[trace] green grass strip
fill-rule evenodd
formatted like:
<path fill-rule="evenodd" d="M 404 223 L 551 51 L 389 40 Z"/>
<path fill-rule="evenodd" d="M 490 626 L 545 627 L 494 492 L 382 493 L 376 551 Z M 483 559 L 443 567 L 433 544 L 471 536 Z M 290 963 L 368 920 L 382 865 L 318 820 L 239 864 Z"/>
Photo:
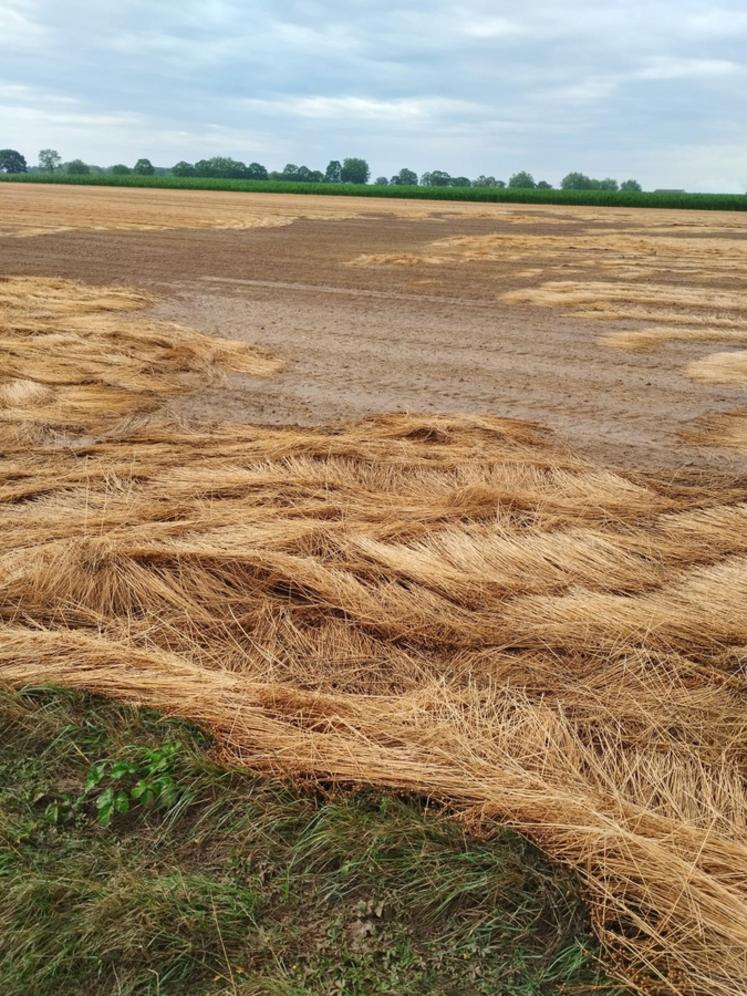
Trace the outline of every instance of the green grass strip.
<path fill-rule="evenodd" d="M 500 826 L 482 840 L 467 835 L 457 821 L 416 799 L 321 785 L 296 786 L 225 768 L 211 760 L 211 742 L 188 724 L 85 695 L 45 689 L 0 694 L 0 993 L 4 996 L 183 996 L 430 996 L 456 994 L 517 996 L 624 995 L 601 971 L 577 881 L 571 872 L 552 866 L 527 841 Z M 107 806 L 112 797 L 128 804 Z"/>

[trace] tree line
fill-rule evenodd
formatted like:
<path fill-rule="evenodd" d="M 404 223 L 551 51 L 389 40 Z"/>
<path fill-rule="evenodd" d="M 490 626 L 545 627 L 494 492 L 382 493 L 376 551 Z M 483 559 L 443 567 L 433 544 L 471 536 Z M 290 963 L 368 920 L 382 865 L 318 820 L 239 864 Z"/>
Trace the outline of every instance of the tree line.
<path fill-rule="evenodd" d="M 95 166 L 78 159 L 65 162 L 56 150 L 44 149 L 39 152 L 38 165 L 29 167 L 24 156 L 15 149 L 0 150 L 0 172 L 21 173 L 30 171 L 63 172 L 72 175 L 84 175 L 92 173 L 110 173 L 114 175 L 172 175 L 182 177 L 286 181 L 290 182 L 367 184 L 371 178 L 370 166 L 365 159 L 354 157 L 330 161 L 325 171 L 311 169 L 307 166 L 289 163 L 281 171 L 270 171 L 258 162 L 247 163 L 228 157 L 218 156 L 191 163 L 182 160 L 170 168 L 155 167 L 148 158 L 140 158 L 131 166 L 121 163 L 106 167 Z M 373 181 L 378 185 L 418 185 L 436 187 L 454 187 L 554 189 L 546 179 L 537 181 L 528 171 L 518 171 L 506 181 L 487 175 L 481 175 L 473 179 L 463 176 L 452 176 L 444 170 L 427 171 L 420 175 L 407 167 L 390 177 L 380 176 Z M 578 172 L 572 172 L 562 178 L 560 189 L 623 191 L 641 191 L 641 185 L 633 178 L 620 183 L 614 178 L 595 179 Z"/>

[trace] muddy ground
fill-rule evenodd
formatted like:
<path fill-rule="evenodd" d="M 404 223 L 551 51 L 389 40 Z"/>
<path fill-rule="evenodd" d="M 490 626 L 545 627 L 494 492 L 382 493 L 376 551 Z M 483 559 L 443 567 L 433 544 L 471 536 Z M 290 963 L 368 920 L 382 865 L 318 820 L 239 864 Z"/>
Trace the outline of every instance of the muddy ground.
<path fill-rule="evenodd" d="M 734 410 L 745 399 L 742 387 L 692 383 L 684 373 L 689 361 L 703 356 L 703 343 L 672 343 L 652 353 L 625 352 L 598 344 L 602 332 L 643 326 L 631 321 L 604 326 L 575 317 L 566 310 L 503 302 L 504 292 L 529 285 L 526 261 L 454 261 L 438 266 L 360 267 L 349 263 L 361 254 L 388 252 L 416 253 L 445 236 L 501 233 L 558 234 L 557 211 L 535 211 L 526 225 L 504 212 L 445 212 L 438 203 L 407 218 L 372 204 L 364 204 L 361 217 L 300 218 L 281 226 L 232 230 L 190 229 L 155 231 L 73 230 L 24 237 L 0 236 L 0 273 L 67 277 L 93 283 L 115 283 L 148 289 L 157 297 L 156 316 L 265 346 L 288 361 L 284 372 L 267 382 L 238 378 L 169 403 L 170 410 L 179 416 L 257 422 L 310 424 L 386 411 L 490 413 L 533 420 L 549 426 L 580 451 L 607 462 L 636 467 L 744 467 L 744 457 L 731 450 L 689 445 L 678 436 L 681 429 L 703 413 Z M 563 224 L 563 234 L 634 224 L 629 217 L 595 209 L 588 223 L 579 222 L 580 209 L 573 209 L 573 219 Z M 552 270 L 551 252 L 537 264 Z M 137 198 L 139 190 L 121 192 Z"/>

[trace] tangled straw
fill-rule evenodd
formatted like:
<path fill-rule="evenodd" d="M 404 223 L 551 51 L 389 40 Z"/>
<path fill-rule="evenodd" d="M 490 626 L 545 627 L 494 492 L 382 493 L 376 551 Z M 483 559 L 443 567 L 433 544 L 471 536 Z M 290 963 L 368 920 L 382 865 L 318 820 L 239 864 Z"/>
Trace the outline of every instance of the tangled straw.
<path fill-rule="evenodd" d="M 747 988 L 747 802 L 743 779 L 747 726 L 744 670 L 747 642 L 747 492 L 741 480 L 626 474 L 576 458 L 530 424 L 501 419 L 402 415 L 315 430 L 221 425 L 201 432 L 154 423 L 133 431 L 109 431 L 62 448 L 51 442 L 32 449 L 6 425 L 0 492 L 0 680 L 9 685 L 50 682 L 143 703 L 195 721 L 213 732 L 227 760 L 254 768 L 413 791 L 442 799 L 472 827 L 504 822 L 529 835 L 553 858 L 575 866 L 586 883 L 595 927 L 612 969 L 640 992 L 740 996 Z"/>

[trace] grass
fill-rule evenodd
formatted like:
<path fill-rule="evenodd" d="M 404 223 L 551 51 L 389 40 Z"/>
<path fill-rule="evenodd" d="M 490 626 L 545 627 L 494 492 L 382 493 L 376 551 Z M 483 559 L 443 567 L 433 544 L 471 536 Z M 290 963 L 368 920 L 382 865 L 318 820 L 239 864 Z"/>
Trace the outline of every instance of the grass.
<path fill-rule="evenodd" d="M 3 749 L 0 761 L 0 989 L 4 996 L 106 994 L 121 996 L 300 994 L 500 994 L 519 996 L 621 991 L 601 976 L 576 880 L 567 872 L 551 869 L 538 851 L 514 833 L 500 829 L 488 840 L 469 839 L 458 826 L 417 799 L 362 792 L 346 796 L 318 784 L 303 790 L 218 766 L 210 759 L 210 743 L 192 726 L 85 695 L 41 688 L 0 695 Z M 163 751 L 164 745 L 177 745 L 167 756 L 175 791 L 164 807 L 134 806 L 102 827 L 95 799 L 107 782 L 84 792 L 90 769 L 103 761 L 137 765 L 144 751 Z"/>
<path fill-rule="evenodd" d="M 269 180 L 257 181 L 190 177 L 93 174 L 82 176 L 51 173 L 0 174 L 0 181 L 40 183 L 235 191 L 243 192 L 338 195 L 461 201 L 526 203 L 712 210 L 747 210 L 747 196 L 738 194 L 625 192 L 621 191 L 501 188 L 468 188 L 357 184 L 301 183 Z"/>

